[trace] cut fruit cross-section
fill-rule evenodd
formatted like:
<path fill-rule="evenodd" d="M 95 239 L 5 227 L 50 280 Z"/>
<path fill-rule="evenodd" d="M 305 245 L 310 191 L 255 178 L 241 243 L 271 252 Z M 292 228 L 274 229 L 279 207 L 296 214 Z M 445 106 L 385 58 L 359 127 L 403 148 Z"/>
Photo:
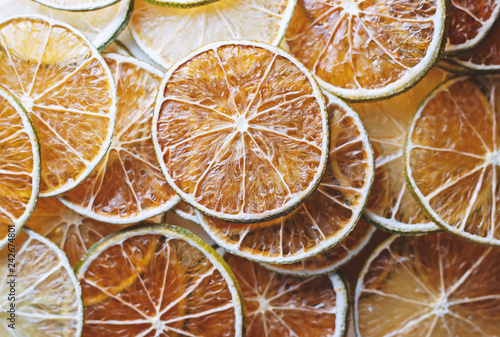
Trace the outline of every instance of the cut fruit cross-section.
<path fill-rule="evenodd" d="M 84 11 L 94 11 L 114 4 L 120 1 L 126 1 L 124 0 L 32 0 L 49 7 L 56 9 L 70 11 L 77 11 L 75 12 Z"/>
<path fill-rule="evenodd" d="M 396 0 L 299 0 L 286 34 L 286 41 L 293 55 L 317 76 L 320 84 L 323 88 L 346 99 L 359 101 L 393 96 L 409 88 L 422 78 L 437 60 L 441 50 L 445 27 L 446 0 L 420 0 L 416 1 Z"/>
<path fill-rule="evenodd" d="M 165 6 L 177 8 L 183 8 L 183 9 L 200 6 L 206 5 L 220 0 L 145 0 L 148 2 L 154 5 L 161 6 Z"/>
<path fill-rule="evenodd" d="M 39 337 L 45 336 L 58 337 L 81 337 L 83 322 L 83 309 L 81 288 L 65 255 L 58 247 L 48 240 L 32 231 L 26 229 L 19 233 L 18 237 L 6 247 L 0 251 L 0 295 L 2 299 L 0 303 L 0 336 Z"/>
<path fill-rule="evenodd" d="M 290 212 L 306 199 L 317 186 L 323 174 L 326 164 L 329 142 L 327 114 L 323 96 L 312 76 L 300 63 L 278 48 L 247 41 L 233 42 L 219 42 L 205 46 L 170 68 L 163 81 L 157 98 L 153 123 L 153 140 L 158 160 L 168 182 L 181 197 L 192 206 L 213 217 L 235 222 L 256 222 L 268 220 Z"/>
<path fill-rule="evenodd" d="M 234 224 L 206 216 L 198 212 L 198 218 L 202 226 L 217 244 L 232 253 L 255 261 L 275 264 L 292 263 L 309 258 L 340 243 L 353 229 L 368 198 L 374 174 L 373 154 L 367 134 L 355 112 L 339 99 L 329 94 L 330 132 L 331 146 L 327 168 L 319 186 L 307 200 L 296 210 L 290 214 L 266 223 L 244 224 Z"/>
<path fill-rule="evenodd" d="M 118 336 L 126 337 L 149 336 L 195 336 L 218 337 L 242 337 L 244 327 L 242 301 L 239 288 L 231 271 L 222 258 L 210 247 L 188 231 L 174 226 L 162 225 L 133 227 L 113 235 L 95 245 L 77 268 L 77 276 L 81 282 L 85 307 L 85 323 L 83 336 Z M 135 280 L 127 287 L 118 287 L 123 283 L 123 279 Z M 102 301 L 87 301 L 102 295 Z M 153 254 L 148 254 L 152 246 Z"/>
<path fill-rule="evenodd" d="M 12 18 L 0 23 L 0 85 L 13 93 L 29 113 L 39 138 L 41 153 L 41 179 L 40 196 L 49 196 L 59 194 L 73 188 L 89 174 L 104 156 L 111 142 L 116 113 L 116 88 L 109 69 L 96 49 L 81 33 L 61 22 L 42 16 L 33 15 Z"/>
<path fill-rule="evenodd" d="M 446 337 L 497 336 L 500 329 L 500 280 L 498 276 L 500 272 L 500 249 L 478 245 L 444 233 L 413 237 L 393 236 L 380 245 L 371 255 L 359 276 L 355 296 L 354 318 L 357 337 L 386 337 L 419 336 Z"/>
<path fill-rule="evenodd" d="M 84 181 L 74 189 L 58 197 L 68 207 L 79 213 L 99 221 L 120 224 L 128 224 L 141 221 L 164 212 L 176 204 L 180 199 L 167 183 L 156 160 L 154 147 L 151 138 L 151 129 L 155 99 L 163 74 L 156 69 L 143 62 L 130 57 L 114 54 L 105 54 L 104 58 L 113 73 L 118 91 L 118 108 L 115 131 L 111 145 L 104 159 Z"/>
<path fill-rule="evenodd" d="M 199 221 L 196 215 L 195 210 L 194 208 L 185 202 L 184 201 L 180 201 L 173 209 L 174 212 L 181 217 L 185 219 L 193 222 L 199 225 Z"/>
<path fill-rule="evenodd" d="M 446 230 L 462 237 L 479 243 L 500 246 L 500 125 L 499 94 L 500 82 L 499 78 L 489 77 L 487 78 L 460 78 L 450 80 L 440 86 L 423 102 L 410 124 L 404 151 L 405 160 L 404 165 L 410 189 L 431 219 Z"/>
<path fill-rule="evenodd" d="M 38 194 L 40 181 L 40 159 L 38 139 L 25 111 L 11 95 L 0 88 L 0 249 L 15 237 L 29 217 L 35 206 Z"/>
<path fill-rule="evenodd" d="M 243 297 L 247 312 L 247 322 L 246 337 L 291 337 L 295 336 L 336 337 L 344 336 L 347 329 L 348 309 L 347 289 L 342 279 L 336 274 L 325 275 L 303 278 L 281 275 L 266 269 L 256 263 L 226 253 L 224 257 L 229 265 L 233 270 L 242 289 Z"/>

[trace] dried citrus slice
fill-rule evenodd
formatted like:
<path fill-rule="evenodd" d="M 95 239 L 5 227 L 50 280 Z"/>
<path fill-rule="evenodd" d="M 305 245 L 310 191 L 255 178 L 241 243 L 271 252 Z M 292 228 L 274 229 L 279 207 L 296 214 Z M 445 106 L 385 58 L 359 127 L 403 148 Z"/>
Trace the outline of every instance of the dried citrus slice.
<path fill-rule="evenodd" d="M 373 153 L 366 133 L 356 113 L 344 103 L 334 96 L 328 95 L 328 108 L 330 115 L 330 131 L 331 147 L 329 157 L 329 164 L 319 186 L 307 200 L 293 213 L 266 223 L 248 224 L 235 224 L 197 214 L 203 228 L 219 246 L 237 255 L 260 262 L 280 264 L 297 262 L 313 256 L 341 242 L 353 229 L 367 200 L 374 174 Z"/>
<path fill-rule="evenodd" d="M 167 6 L 177 8 L 188 8 L 206 5 L 220 0 L 145 0 L 148 2 L 154 5 L 163 6 Z"/>
<path fill-rule="evenodd" d="M 108 46 L 103 52 L 106 53 L 112 53 L 119 54 L 125 56 L 133 56 L 131 52 L 125 44 L 123 44 L 120 40 L 116 40 Z"/>
<path fill-rule="evenodd" d="M 2 299 L 0 306 L 0 336 L 32 336 L 79 337 L 82 331 L 83 321 L 83 307 L 80 286 L 66 257 L 62 251 L 50 241 L 28 229 L 21 232 L 14 241 L 0 251 L 0 295 Z"/>
<path fill-rule="evenodd" d="M 421 236 L 408 237 L 400 236 L 393 236 L 377 248 L 368 260 L 359 277 L 356 290 L 354 316 L 358 337 L 422 336 L 445 337 L 495 336 L 499 332 L 500 300 L 500 290 L 499 269 L 500 250 L 494 248 L 477 245 L 443 233 Z"/>
<path fill-rule="evenodd" d="M 228 336 L 242 337 L 244 328 L 242 301 L 239 288 L 230 269 L 219 255 L 210 247 L 188 231 L 174 226 L 162 225 L 154 225 L 131 228 L 110 236 L 93 247 L 77 269 L 76 273 L 81 282 L 85 307 L 85 317 L 84 336 L 107 336 L 111 335 L 130 336 Z M 132 284 L 117 294 L 110 293 L 107 289 L 113 289 L 125 279 L 137 274 Z M 108 296 L 107 300 L 89 304 L 86 299 L 102 294 Z M 144 265 L 143 260 L 151 245 L 155 248 L 152 256 Z M 140 274 L 137 269 L 138 265 L 143 266 Z"/>
<path fill-rule="evenodd" d="M 0 24 L 0 85 L 13 93 L 30 114 L 40 141 L 41 157 L 41 177 L 40 196 L 50 196 L 64 192 L 76 186 L 90 173 L 103 157 L 110 144 L 116 116 L 116 88 L 109 69 L 98 52 L 81 33 L 61 22 L 41 16 L 32 15 L 8 19 Z"/>
<path fill-rule="evenodd" d="M 88 177 L 76 188 L 58 197 L 68 207 L 81 214 L 100 221 L 119 224 L 127 224 L 141 221 L 164 212 L 176 204 L 180 199 L 166 182 L 156 160 L 155 153 L 151 137 L 151 129 L 155 99 L 162 76 L 162 72 L 143 62 L 130 57 L 114 54 L 106 54 L 104 58 L 113 74 L 118 92 L 118 107 L 115 131 L 111 145 L 104 159 Z"/>
<path fill-rule="evenodd" d="M 32 0 L 41 4 L 58 10 L 75 11 L 79 12 L 82 11 L 94 11 L 114 4 L 123 0 Z"/>
<path fill-rule="evenodd" d="M 327 113 L 322 93 L 312 76 L 300 63 L 278 48 L 248 41 L 209 43 L 170 68 L 161 84 L 156 102 L 152 136 L 158 160 L 168 182 L 181 197 L 192 206 L 211 216 L 234 222 L 257 222 L 280 216 L 294 209 L 308 197 L 319 183 L 325 169 L 329 143 Z"/>
<path fill-rule="evenodd" d="M 468 50 L 477 46 L 487 35 L 490 31 L 499 15 L 500 11 L 500 1 L 496 0 L 482 0 L 478 1 L 462 0 L 450 0 L 450 9 L 447 45 L 445 51 L 449 53 Z"/>
<path fill-rule="evenodd" d="M 437 226 L 427 217 L 408 190 L 405 181 L 402 167 L 403 145 L 406 134 L 406 129 L 411 117 L 416 111 L 421 101 L 436 87 L 451 76 L 445 72 L 434 67 L 419 84 L 405 93 L 386 100 L 355 104 L 351 105 L 359 115 L 367 131 L 375 150 L 375 162 L 376 168 L 375 181 L 365 213 L 369 219 L 386 230 L 401 233 L 425 233 L 438 230 Z"/>
<path fill-rule="evenodd" d="M 299 0 L 286 34 L 286 41 L 292 53 L 309 69 L 318 77 L 318 81 L 324 89 L 350 100 L 366 100 L 392 96 L 409 88 L 422 78 L 437 60 L 441 49 L 445 27 L 446 8 L 444 0 L 396 1 L 374 0 Z"/>
<path fill-rule="evenodd" d="M 0 88 L 0 248 L 6 245 L 8 241 L 13 239 L 27 220 L 36 205 L 40 181 L 40 158 L 38 140 L 30 121 L 25 111 L 11 95 Z"/>
<path fill-rule="evenodd" d="M 492 81 L 487 95 L 470 78 L 459 78 L 448 81 L 437 88 L 422 104 L 410 124 L 404 151 L 405 160 L 404 164 L 410 189 L 432 219 L 446 230 L 475 242 L 500 246 L 500 212 L 498 200 L 500 196 L 499 182 L 500 148 L 498 98 L 498 78 L 496 84 Z"/>
<path fill-rule="evenodd" d="M 63 10 L 59 10 L 44 6 L 32 0 L 0 0 L 0 20 L 11 16 L 25 14 L 41 14 L 67 23 L 84 33 L 87 38 L 101 51 L 116 38 L 125 27 L 129 20 L 133 5 L 133 0 L 122 0 L 118 3 L 108 7 L 99 10 L 88 12 L 80 12 L 76 13 Z"/>
<path fill-rule="evenodd" d="M 173 64 L 193 51 L 206 44 L 218 41 L 240 39 L 244 39 L 278 45 L 282 39 L 293 11 L 296 0 L 225 0 L 190 9 L 180 9 L 156 6 L 143 0 L 137 0 L 131 21 L 131 29 L 132 35 L 140 48 L 155 62 L 167 69 Z"/>
<path fill-rule="evenodd" d="M 304 278 L 282 275 L 264 268 L 258 264 L 226 253 L 224 257 L 229 265 L 233 270 L 241 287 L 247 314 L 247 320 L 246 337 L 294 336 L 337 337 L 343 336 L 347 329 L 348 309 L 347 289 L 342 279 L 336 274 L 316 276 Z"/>
<path fill-rule="evenodd" d="M 296 263 L 286 264 L 261 264 L 266 268 L 280 273 L 301 276 L 309 276 L 328 273 L 336 270 L 341 267 L 355 257 L 367 245 L 377 228 L 373 226 L 361 217 L 353 230 L 341 241 L 334 246 L 314 256 Z"/>
<path fill-rule="evenodd" d="M 195 209 L 184 201 L 180 201 L 173 209 L 174 212 L 181 217 L 185 219 L 193 222 L 197 224 L 199 224 L 199 222 L 195 212 Z"/>

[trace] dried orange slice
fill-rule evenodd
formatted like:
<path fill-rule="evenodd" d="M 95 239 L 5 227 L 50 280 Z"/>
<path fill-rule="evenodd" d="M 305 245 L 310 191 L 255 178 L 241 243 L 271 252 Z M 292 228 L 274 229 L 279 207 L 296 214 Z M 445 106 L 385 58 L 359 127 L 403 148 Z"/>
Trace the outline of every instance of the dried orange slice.
<path fill-rule="evenodd" d="M 375 164 L 376 168 L 375 181 L 365 213 L 369 219 L 386 230 L 399 233 L 425 233 L 438 230 L 437 226 L 427 217 L 407 188 L 402 167 L 403 145 L 406 134 L 406 129 L 411 117 L 417 110 L 420 103 L 432 90 L 451 76 L 447 73 L 434 67 L 419 84 L 405 93 L 386 100 L 355 104 L 350 105 L 359 115 L 366 129 L 375 150 Z"/>
<path fill-rule="evenodd" d="M 76 272 L 82 286 L 85 309 L 85 321 L 83 336 L 107 336 L 111 335 L 130 336 L 173 336 L 242 337 L 244 328 L 242 301 L 239 288 L 230 269 L 219 255 L 210 247 L 188 231 L 174 226 L 162 225 L 155 225 L 131 228 L 110 236 L 93 247 L 90 252 L 78 267 Z M 135 275 L 134 282 L 117 293 L 112 293 L 123 281 Z M 94 298 L 100 294 L 106 295 L 107 299 L 97 303 L 88 303 L 87 298 Z M 146 253 L 152 245 L 154 249 L 153 255 L 148 258 Z M 137 271 L 137 266 L 141 266 L 141 272 Z"/>
<path fill-rule="evenodd" d="M 410 124 L 404 151 L 404 165 L 410 189 L 431 218 L 439 225 L 448 231 L 467 239 L 480 243 L 500 246 L 500 212 L 498 200 L 500 197 L 499 180 L 500 150 L 498 97 L 499 79 L 485 78 L 480 88 L 472 79 L 466 78 L 451 79 L 437 88 L 422 104 Z"/>
<path fill-rule="evenodd" d="M 0 85 L 14 94 L 28 112 L 34 125 L 40 141 L 41 157 L 41 179 L 40 196 L 50 196 L 59 194 L 73 188 L 91 172 L 103 157 L 110 144 L 116 116 L 116 88 L 109 69 L 96 49 L 81 33 L 61 22 L 41 16 L 30 15 L 9 19 L 0 23 Z"/>
<path fill-rule="evenodd" d="M 367 200 L 374 174 L 373 153 L 366 133 L 356 113 L 338 98 L 328 94 L 328 110 L 330 114 L 330 131 L 331 147 L 327 169 L 317 190 L 293 213 L 266 223 L 248 224 L 234 224 L 206 216 L 198 212 L 198 219 L 205 230 L 219 246 L 237 255 L 260 262 L 280 264 L 285 263 L 292 263 L 309 258 L 341 242 L 353 229 Z"/>
<path fill-rule="evenodd" d="M 347 331 L 348 307 L 347 289 L 342 279 L 336 274 L 316 276 L 304 278 L 282 275 L 264 268 L 258 264 L 233 255 L 225 254 L 224 258 L 233 270 L 241 287 L 247 312 L 247 320 L 246 337 L 304 336 L 325 337 L 341 337 Z"/>
<path fill-rule="evenodd" d="M 356 288 L 354 314 L 357 337 L 422 336 L 448 337 L 495 336 L 499 332 L 500 298 L 499 262 L 500 258 L 500 249 L 477 245 L 446 234 L 442 233 L 415 237 L 393 236 L 378 247 L 371 255 L 361 273 Z"/>
<path fill-rule="evenodd" d="M 285 37 L 292 54 L 316 75 L 321 86 L 328 91 L 350 100 L 364 100 L 388 97 L 399 93 L 409 88 L 422 78 L 438 59 L 444 35 L 446 12 L 445 0 L 396 1 L 372 0 L 298 0 L 294 13 Z"/>
<path fill-rule="evenodd" d="M 163 73 L 143 62 L 130 57 L 114 54 L 108 54 L 103 56 L 114 76 L 118 93 L 118 108 L 115 131 L 111 145 L 104 159 L 88 177 L 78 186 L 72 190 L 60 196 L 60 200 L 68 207 L 79 213 L 91 218 L 104 222 L 120 224 L 128 224 L 141 221 L 164 212 L 176 204 L 180 199 L 166 182 L 156 160 L 155 153 L 151 137 L 151 129 L 155 99 Z"/>
<path fill-rule="evenodd" d="M 40 159 L 38 139 L 24 108 L 8 93 L 0 88 L 0 248 L 12 241 L 25 223 L 36 205 L 40 181 Z"/>
<path fill-rule="evenodd" d="M 180 201 L 173 209 L 174 212 L 181 217 L 185 219 L 193 222 L 199 224 L 199 222 L 195 212 L 195 209 L 184 201 Z"/>
<path fill-rule="evenodd" d="M 488 34 L 499 16 L 500 10 L 500 1 L 496 0 L 482 0 L 478 1 L 462 0 L 452 0 L 449 5 L 450 9 L 447 45 L 445 51 L 449 53 L 471 49 L 477 46 Z"/>
<path fill-rule="evenodd" d="M 327 113 L 322 93 L 312 76 L 300 63 L 278 48 L 248 41 L 214 43 L 201 48 L 170 68 L 161 85 L 156 103 L 152 135 L 158 160 L 168 182 L 181 197 L 192 206 L 213 217 L 235 222 L 258 222 L 281 216 L 297 207 L 309 196 L 319 183 L 326 165 L 329 143 Z"/>
<path fill-rule="evenodd" d="M 62 251 L 50 241 L 31 230 L 25 229 L 19 233 L 15 240 L 0 251 L 0 295 L 2 299 L 0 303 L 0 336 L 35 336 L 72 337 L 81 337 L 83 322 L 83 309 L 81 288 L 66 257 Z"/>

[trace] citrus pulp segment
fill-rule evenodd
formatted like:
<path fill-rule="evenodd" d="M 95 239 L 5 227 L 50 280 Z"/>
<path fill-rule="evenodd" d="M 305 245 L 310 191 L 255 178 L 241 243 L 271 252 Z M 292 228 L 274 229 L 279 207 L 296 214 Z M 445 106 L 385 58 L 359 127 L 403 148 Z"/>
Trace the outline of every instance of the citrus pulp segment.
<path fill-rule="evenodd" d="M 166 69 L 176 62 L 190 53 L 206 44 L 218 41 L 246 39 L 276 45 L 280 43 L 290 20 L 296 0 L 223 0 L 195 8 L 172 8 L 155 6 L 143 0 L 137 0 L 131 22 L 131 29 L 132 35 L 140 48 L 153 60 Z"/>
<path fill-rule="evenodd" d="M 8 93 L 0 88 L 0 248 L 6 245 L 9 240 L 15 237 L 29 217 L 36 205 L 40 182 L 40 157 L 38 139 L 24 108 Z"/>
<path fill-rule="evenodd" d="M 422 78 L 437 60 L 441 50 L 445 27 L 445 19 L 446 11 L 445 0 L 421 0 L 417 1 L 395 0 L 388 1 L 382 0 L 298 0 L 293 16 L 286 34 L 286 40 L 291 51 L 315 75 L 323 88 L 346 99 L 355 101 L 377 99 L 395 95 L 409 88 Z"/>
<path fill-rule="evenodd" d="M 449 80 L 436 89 L 422 104 L 409 125 L 404 151 L 404 164 L 405 172 L 411 191 L 431 218 L 444 229 L 462 237 L 480 243 L 500 246 L 500 211 L 499 206 L 500 190 L 499 186 L 500 142 L 498 99 L 498 78 L 484 78 L 480 86 L 475 83 L 473 78 L 466 77 Z"/>
<path fill-rule="evenodd" d="M 327 337 L 342 337 L 347 330 L 348 308 L 348 299 L 346 286 L 338 274 L 323 275 L 304 278 L 282 275 L 264 268 L 258 264 L 230 254 L 225 254 L 224 258 L 233 270 L 242 290 L 243 298 L 247 313 L 247 320 L 246 337 L 281 337 L 304 336 Z"/>
<path fill-rule="evenodd" d="M 393 236 L 379 246 L 372 254 L 365 265 L 359 277 L 356 289 L 354 315 L 357 336 L 364 337 L 424 336 L 443 337 L 495 336 L 500 328 L 498 318 L 500 314 L 500 291 L 499 270 L 500 249 L 477 245 L 444 233 L 437 233 L 424 236 L 405 237 L 401 236 Z"/>
<path fill-rule="evenodd" d="M 368 243 L 376 230 L 377 229 L 361 217 L 353 230 L 341 241 L 332 247 L 314 256 L 298 262 L 289 264 L 261 264 L 266 268 L 282 274 L 286 274 L 300 276 L 309 276 L 328 273 L 336 270 L 341 267 L 355 257 Z"/>
<path fill-rule="evenodd" d="M 133 6 L 133 0 L 122 0 L 118 3 L 105 8 L 89 12 L 72 12 L 54 9 L 40 4 L 32 0 L 0 0 L 0 20 L 16 15 L 39 14 L 47 16 L 65 22 L 84 33 L 87 38 L 101 51 L 116 38 L 128 23 Z"/>
<path fill-rule="evenodd" d="M 114 4 L 123 0 L 33 0 L 45 6 L 60 10 L 73 11 L 79 12 L 80 11 L 94 11 Z"/>
<path fill-rule="evenodd" d="M 450 0 L 449 16 L 450 20 L 448 30 L 448 36 L 445 51 L 448 53 L 458 52 L 471 49 L 477 46 L 487 35 L 495 24 L 500 12 L 500 1 L 496 0 L 482 0 L 478 1 L 462 0 Z"/>
<path fill-rule="evenodd" d="M 450 77 L 449 74 L 434 67 L 415 87 L 402 94 L 386 100 L 355 104 L 350 105 L 359 115 L 366 129 L 375 150 L 375 180 L 365 213 L 369 219 L 386 230 L 401 233 L 424 233 L 438 230 L 437 226 L 427 217 L 407 188 L 402 167 L 403 146 L 407 127 L 412 115 L 416 112 L 421 101 L 436 87 Z"/>
<path fill-rule="evenodd" d="M 181 197 L 192 206 L 211 216 L 234 222 L 258 222 L 281 216 L 293 210 L 309 196 L 319 183 L 325 169 L 329 144 L 327 112 L 322 93 L 312 76 L 300 63 L 278 48 L 247 41 L 210 43 L 177 63 L 169 69 L 159 89 L 153 122 L 153 140 L 158 160 L 168 182 Z"/>
<path fill-rule="evenodd" d="M 0 277 L 1 281 L 0 290 L 0 295 L 2 299 L 0 306 L 0 336 L 43 337 L 47 336 L 60 337 L 79 337 L 82 331 L 83 321 L 83 307 L 80 286 L 66 257 L 62 251 L 50 241 L 30 230 L 25 229 L 19 233 L 13 244 L 11 243 L 0 251 Z M 7 311 L 12 309 L 14 303 L 14 317 Z"/>
<path fill-rule="evenodd" d="M 195 209 L 184 201 L 180 201 L 173 209 L 174 212 L 181 217 L 185 219 L 193 222 L 199 224 L 199 222 L 195 212 Z"/>
<path fill-rule="evenodd" d="M 355 112 L 333 95 L 327 95 L 330 117 L 330 133 L 331 145 L 328 164 L 324 175 L 318 187 L 313 193 L 300 207 L 290 214 L 268 222 L 249 224 L 235 224 L 209 217 L 197 212 L 198 218 L 202 226 L 217 244 L 232 253 L 259 262 L 279 264 L 292 263 L 309 258 L 341 242 L 353 229 L 368 198 L 374 174 L 373 154 L 367 134 Z"/>
<path fill-rule="evenodd" d="M 125 56 L 133 56 L 130 50 L 119 40 L 116 40 L 104 49 L 103 53 L 112 53 L 119 54 Z"/>
<path fill-rule="evenodd" d="M 188 231 L 174 226 L 164 225 L 151 225 L 132 228 L 113 234 L 93 247 L 77 268 L 77 276 L 81 282 L 85 307 L 85 323 L 83 336 L 106 336 L 118 334 L 122 336 L 193 336 L 242 337 L 244 327 L 242 301 L 239 288 L 230 269 L 219 255 L 210 247 Z M 117 285 L 121 284 L 123 279 L 133 279 L 132 283 L 116 293 Z M 102 295 L 102 301 L 89 303 L 87 299 L 96 297 Z M 146 253 L 153 247 L 153 254 Z"/>
<path fill-rule="evenodd" d="M 183 8 L 183 9 L 200 6 L 206 5 L 220 0 L 145 0 L 148 2 L 154 5 L 163 6 L 165 6 L 177 8 Z"/>
<path fill-rule="evenodd" d="M 109 149 L 103 160 L 79 186 L 59 196 L 60 200 L 68 207 L 81 214 L 99 221 L 120 224 L 128 224 L 141 221 L 166 211 L 176 204 L 180 199 L 166 182 L 157 162 L 151 136 L 151 129 L 155 99 L 163 74 L 162 72 L 143 62 L 130 57 L 114 54 L 107 54 L 103 56 L 114 77 L 118 94 L 118 105 L 115 132 Z"/>
<path fill-rule="evenodd" d="M 64 23 L 42 16 L 32 15 L 7 19 L 0 23 L 0 86 L 12 92 L 29 113 L 39 138 L 41 154 L 41 177 L 40 196 L 49 196 L 59 194 L 73 188 L 89 174 L 104 156 L 111 142 L 116 113 L 116 89 L 109 69 L 98 52 L 82 34 Z"/>

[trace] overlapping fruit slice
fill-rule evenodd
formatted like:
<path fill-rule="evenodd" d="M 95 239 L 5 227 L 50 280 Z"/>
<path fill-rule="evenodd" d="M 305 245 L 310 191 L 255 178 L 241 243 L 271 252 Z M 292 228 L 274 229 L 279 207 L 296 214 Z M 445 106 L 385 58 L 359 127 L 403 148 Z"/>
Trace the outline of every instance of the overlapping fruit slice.
<path fill-rule="evenodd" d="M 462 0 L 452 0 L 450 3 L 449 15 L 450 19 L 448 30 L 448 38 L 445 52 L 456 52 L 471 49 L 478 45 L 487 35 L 499 16 L 500 10 L 500 1 L 496 0 L 482 0 L 478 1 Z"/>
<path fill-rule="evenodd" d="M 11 95 L 0 88 L 0 248 L 7 244 L 9 238 L 13 239 L 27 220 L 35 206 L 38 194 L 40 181 L 40 159 L 38 139 L 25 111 Z"/>
<path fill-rule="evenodd" d="M 30 114 L 40 141 L 41 157 L 41 180 L 40 195 L 45 196 L 56 195 L 74 187 L 90 173 L 102 158 L 110 144 L 116 115 L 116 89 L 109 69 L 98 52 L 82 34 L 65 24 L 46 17 L 34 15 L 8 19 L 0 24 L 0 85 L 13 93 Z"/>
<path fill-rule="evenodd" d="M 446 230 L 475 242 L 500 246 L 500 211 L 499 207 L 500 189 L 499 185 L 500 143 L 498 100 L 498 78 L 485 78 L 479 87 L 472 78 L 459 78 L 448 81 L 436 89 L 423 103 L 411 122 L 404 150 L 405 160 L 405 172 L 412 191 L 431 218 Z"/>
<path fill-rule="evenodd" d="M 133 37 L 141 49 L 152 59 L 157 63 L 167 69 L 173 64 L 190 53 L 206 44 L 218 41 L 247 39 L 249 40 L 278 45 L 282 39 L 291 17 L 295 3 L 295 0 L 224 0 L 193 8 L 177 8 L 159 7 L 142 0 L 137 0 L 131 21 L 131 29 Z"/>
<path fill-rule="evenodd" d="M 424 211 L 420 208 L 407 188 L 402 167 L 403 145 L 406 134 L 406 129 L 412 115 L 416 112 L 421 101 L 436 87 L 447 79 L 450 75 L 434 67 L 419 84 L 405 93 L 389 99 L 381 101 L 362 103 L 351 105 L 363 122 L 375 150 L 375 163 L 376 167 L 375 180 L 365 213 L 374 223 L 389 231 L 404 233 L 422 233 L 439 230 L 437 226 L 426 216 Z"/>
<path fill-rule="evenodd" d="M 122 0 L 32 0 L 39 3 L 52 8 L 61 10 L 72 11 L 92 11 L 109 6 L 118 2 Z"/>
<path fill-rule="evenodd" d="M 116 40 L 108 46 L 103 52 L 106 53 L 114 53 L 119 54 L 125 56 L 132 56 L 132 54 L 130 50 L 119 40 Z"/>
<path fill-rule="evenodd" d="M 394 236 L 379 246 L 372 254 L 359 277 L 355 297 L 355 309 L 354 313 L 357 336 L 362 337 L 420 336 L 446 337 L 495 336 L 500 328 L 500 285 L 499 272 L 500 249 L 477 245 L 446 234 L 441 233 L 423 236 L 405 237 Z"/>
<path fill-rule="evenodd" d="M 411 87 L 432 67 L 439 55 L 444 34 L 446 8 L 444 0 L 423 0 L 417 1 L 395 0 L 391 1 L 379 0 L 298 0 L 293 16 L 286 34 L 286 41 L 292 53 L 309 69 L 318 77 L 320 85 L 327 90 L 349 100 L 365 100 L 391 96 Z"/>
<path fill-rule="evenodd" d="M 151 137 L 151 129 L 155 99 L 163 73 L 145 63 L 132 58 L 116 54 L 108 54 L 104 57 L 113 74 L 116 83 L 118 94 L 118 108 L 115 131 L 111 145 L 104 159 L 88 177 L 78 186 L 72 190 L 60 196 L 60 200 L 68 207 L 83 215 L 105 222 L 123 224 L 141 221 L 166 211 L 176 204 L 180 199 L 166 182 L 156 160 L 155 153 Z"/>
<path fill-rule="evenodd" d="M 199 221 L 196 215 L 195 210 L 194 208 L 185 202 L 184 201 L 180 201 L 173 209 L 174 212 L 181 217 L 187 220 L 189 220 L 195 223 L 199 224 Z"/>
<path fill-rule="evenodd" d="M 118 335 L 126 337 L 147 336 L 188 336 L 241 337 L 243 333 L 243 308 L 239 288 L 230 269 L 223 260 L 214 250 L 188 231 L 173 226 L 163 225 L 154 225 L 131 228 L 113 235 L 93 247 L 88 255 L 77 268 L 77 275 L 81 282 L 85 307 L 85 323 L 83 336 L 101 336 Z M 126 287 L 120 287 L 124 279 L 133 279 L 132 283 Z M 87 301 L 102 296 L 100 301 Z M 153 246 L 153 254 L 148 253 Z"/>
<path fill-rule="evenodd" d="M 198 217 L 203 227 L 219 246 L 237 255 L 261 262 L 280 264 L 297 262 L 313 256 L 341 242 L 351 231 L 356 223 L 367 200 L 374 174 L 373 155 L 367 134 L 355 112 L 334 96 L 328 95 L 329 99 L 328 109 L 330 114 L 330 130 L 331 146 L 328 166 L 319 186 L 307 200 L 295 211 L 288 215 L 266 223 L 248 224 L 234 224 L 206 216 L 198 212 Z"/>
<path fill-rule="evenodd" d="M 23 230 L 14 241 L 0 251 L 0 295 L 2 299 L 0 306 L 0 336 L 34 336 L 79 337 L 82 331 L 83 321 L 83 307 L 80 286 L 66 257 L 62 251 L 50 241 L 30 230 Z"/>
<path fill-rule="evenodd" d="M 223 256 L 233 270 L 241 287 L 247 314 L 247 320 L 246 337 L 289 337 L 293 336 L 338 337 L 343 336 L 347 329 L 348 300 L 346 287 L 342 279 L 336 274 L 325 275 L 302 278 L 291 276 L 281 275 L 265 269 L 257 263 L 232 255 L 227 254 Z"/>
<path fill-rule="evenodd" d="M 148 2 L 155 5 L 162 6 L 166 6 L 178 8 L 188 8 L 192 7 L 201 6 L 215 2 L 220 0 L 145 0 Z"/>
<path fill-rule="evenodd" d="M 211 216 L 234 222 L 257 222 L 280 216 L 294 209 L 308 197 L 318 184 L 323 174 L 327 159 L 329 140 L 327 113 L 322 94 L 312 76 L 303 66 L 280 49 L 255 42 L 240 41 L 236 42 L 219 42 L 205 46 L 170 68 L 162 83 L 157 99 L 153 124 L 153 140 L 158 160 L 168 182 L 187 203 Z"/>
<path fill-rule="evenodd" d="M 72 12 L 54 9 L 40 4 L 32 0 L 0 0 L 0 20 L 11 16 L 23 14 L 39 14 L 54 18 L 65 22 L 84 33 L 87 38 L 101 51 L 116 38 L 120 32 L 124 29 L 129 20 L 133 4 L 133 0 L 122 0 L 118 3 L 102 9 L 88 12 Z"/>

